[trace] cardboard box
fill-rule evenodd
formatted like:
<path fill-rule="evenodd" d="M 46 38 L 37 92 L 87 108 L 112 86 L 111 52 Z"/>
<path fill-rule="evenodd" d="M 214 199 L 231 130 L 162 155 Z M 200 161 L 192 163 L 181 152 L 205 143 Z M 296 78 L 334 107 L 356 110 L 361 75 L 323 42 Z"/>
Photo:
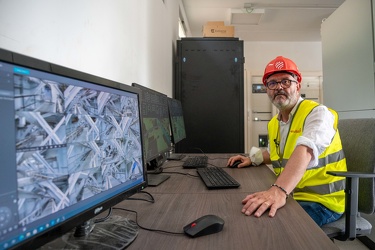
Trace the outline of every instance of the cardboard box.
<path fill-rule="evenodd" d="M 205 25 L 203 29 L 203 37 L 234 37 L 234 26 L 209 26 Z"/>
<path fill-rule="evenodd" d="M 207 22 L 207 24 L 203 26 L 203 37 L 234 37 L 234 26 L 225 26 L 223 21 L 213 21 L 211 22 Z"/>

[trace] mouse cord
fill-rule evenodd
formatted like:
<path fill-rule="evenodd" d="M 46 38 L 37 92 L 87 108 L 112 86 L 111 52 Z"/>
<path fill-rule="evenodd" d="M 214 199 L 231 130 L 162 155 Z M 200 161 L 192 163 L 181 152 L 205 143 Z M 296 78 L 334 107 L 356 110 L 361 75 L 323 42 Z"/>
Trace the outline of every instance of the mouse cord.
<path fill-rule="evenodd" d="M 121 210 L 133 213 L 135 213 L 135 221 L 138 227 L 144 230 L 155 232 L 168 234 L 179 235 L 184 235 L 184 233 L 180 232 L 172 232 L 163 230 L 147 228 L 142 226 L 138 223 L 138 215 L 137 211 L 127 209 L 123 208 L 119 208 L 115 207 L 113 209 Z"/>

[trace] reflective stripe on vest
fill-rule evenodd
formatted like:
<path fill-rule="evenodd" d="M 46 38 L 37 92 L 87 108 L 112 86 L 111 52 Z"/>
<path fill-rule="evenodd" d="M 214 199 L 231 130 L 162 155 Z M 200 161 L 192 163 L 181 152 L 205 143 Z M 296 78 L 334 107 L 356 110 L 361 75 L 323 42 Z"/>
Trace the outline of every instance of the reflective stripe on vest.
<path fill-rule="evenodd" d="M 320 194 L 327 195 L 325 194 L 330 194 L 337 191 L 344 190 L 345 186 L 345 178 L 344 180 L 340 180 L 335 182 L 321 185 L 305 187 L 303 188 L 296 188 L 295 187 L 294 192 L 303 192 Z"/>
<path fill-rule="evenodd" d="M 313 169 L 325 167 L 327 164 L 337 162 L 346 158 L 345 157 L 343 150 L 341 150 L 339 151 L 328 155 L 324 158 L 319 158 L 318 160 L 318 164 L 315 166 L 308 167 L 308 169 Z M 287 159 L 283 159 L 280 164 L 279 160 L 273 161 L 272 160 L 272 164 L 273 168 L 284 168 L 288 160 Z"/>

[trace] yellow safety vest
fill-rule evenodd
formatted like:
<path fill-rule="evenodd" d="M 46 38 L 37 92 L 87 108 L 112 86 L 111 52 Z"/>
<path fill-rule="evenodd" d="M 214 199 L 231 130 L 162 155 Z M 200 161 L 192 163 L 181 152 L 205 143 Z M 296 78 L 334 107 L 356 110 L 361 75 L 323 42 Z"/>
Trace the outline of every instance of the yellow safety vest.
<path fill-rule="evenodd" d="M 343 151 L 339 132 L 337 128 L 338 116 L 334 110 L 329 109 L 335 118 L 334 127 L 336 132 L 331 143 L 319 157 L 317 166 L 307 168 L 302 178 L 297 185 L 294 190 L 293 196 L 295 200 L 316 202 L 320 203 L 329 209 L 338 213 L 343 213 L 345 209 L 345 195 L 344 191 L 345 185 L 345 177 L 337 177 L 326 174 L 327 171 L 346 171 L 346 160 Z M 312 110 L 320 104 L 309 100 L 304 100 L 300 102 L 292 119 L 287 138 L 286 137 L 283 155 L 278 154 L 278 143 L 280 142 L 279 133 L 279 122 L 276 116 L 272 118 L 268 125 L 268 129 L 270 145 L 270 156 L 275 173 L 280 174 L 283 170 L 287 162 L 294 150 L 298 137 L 303 134 L 305 120 Z"/>

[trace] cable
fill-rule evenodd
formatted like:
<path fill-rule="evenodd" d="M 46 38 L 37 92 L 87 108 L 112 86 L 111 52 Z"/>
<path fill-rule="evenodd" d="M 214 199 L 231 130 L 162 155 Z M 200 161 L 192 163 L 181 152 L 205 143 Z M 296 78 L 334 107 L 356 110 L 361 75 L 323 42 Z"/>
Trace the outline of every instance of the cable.
<path fill-rule="evenodd" d="M 224 157 L 212 158 L 208 157 L 205 152 L 201 149 L 197 147 L 193 147 L 193 149 L 197 149 L 199 151 L 203 154 L 205 155 L 203 156 L 207 156 L 207 158 L 211 160 L 220 159 L 228 159 L 228 157 Z"/>
<path fill-rule="evenodd" d="M 92 222 L 96 223 L 94 224 L 106 221 L 110 216 L 112 213 L 112 207 L 110 207 L 108 211 L 107 217 L 106 215 L 105 217 L 96 219 Z"/>
<path fill-rule="evenodd" d="M 197 149 L 199 151 L 203 154 L 205 154 L 203 155 L 208 157 L 205 152 L 201 149 L 197 147 L 193 147 L 193 149 Z"/>
<path fill-rule="evenodd" d="M 224 167 L 215 165 L 211 163 L 207 163 L 207 165 L 212 165 L 210 166 L 221 168 L 226 168 Z"/>
<path fill-rule="evenodd" d="M 184 235 L 184 233 L 176 232 L 167 231 L 163 230 L 147 228 L 142 226 L 138 223 L 138 213 L 136 211 L 123 208 L 118 208 L 114 207 L 113 209 L 116 209 L 125 211 L 133 213 L 135 213 L 135 217 L 136 217 L 135 221 L 138 227 L 144 230 L 155 232 L 168 234 L 179 235 Z"/>
<path fill-rule="evenodd" d="M 149 195 L 151 198 L 151 200 L 149 200 L 141 198 L 137 198 L 129 197 L 125 199 L 127 200 L 139 200 L 148 202 L 153 203 L 155 202 L 155 200 L 151 193 L 142 190 L 137 193 L 143 193 Z M 94 224 L 106 221 L 111 216 L 113 209 L 111 206 L 108 211 L 108 213 L 105 217 L 96 219 L 92 222 L 96 223 Z"/>
<path fill-rule="evenodd" d="M 197 175 L 193 175 L 188 173 L 176 172 L 172 172 L 164 171 L 163 173 L 173 174 L 177 174 L 189 176 L 194 177 L 200 177 Z"/>
<path fill-rule="evenodd" d="M 140 192 L 139 190 L 139 193 L 143 193 L 149 195 L 153 201 L 154 199 L 154 198 L 152 194 L 146 191 L 141 190 Z"/>
<path fill-rule="evenodd" d="M 179 165 L 168 166 L 163 168 L 164 169 L 178 168 L 182 168 L 181 167 L 180 163 Z"/>
<path fill-rule="evenodd" d="M 152 196 L 153 195 L 145 191 L 140 191 L 137 193 L 144 193 L 150 196 L 151 198 L 151 200 L 143 199 L 144 198 L 139 198 L 129 197 L 125 199 L 127 200 L 137 200 L 144 201 L 152 203 L 156 202 L 155 201 L 154 197 Z"/>

